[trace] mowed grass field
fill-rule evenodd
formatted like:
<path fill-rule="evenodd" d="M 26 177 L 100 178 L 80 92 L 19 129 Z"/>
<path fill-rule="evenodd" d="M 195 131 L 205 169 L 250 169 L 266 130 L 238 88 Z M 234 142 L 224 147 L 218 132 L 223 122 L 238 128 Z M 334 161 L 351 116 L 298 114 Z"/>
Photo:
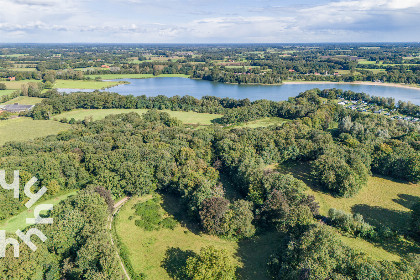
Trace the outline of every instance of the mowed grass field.
<path fill-rule="evenodd" d="M 21 86 L 25 84 L 33 82 L 33 83 L 37 83 L 42 82 L 39 80 L 22 80 L 18 81 L 0 81 L 0 83 L 2 83 L 6 84 L 7 89 L 21 89 Z"/>
<path fill-rule="evenodd" d="M 119 82 L 106 81 L 78 80 L 56 80 L 54 84 L 54 88 L 59 88 L 80 89 L 102 89 L 115 86 L 121 83 Z"/>
<path fill-rule="evenodd" d="M 0 146 L 9 141 L 21 141 L 33 139 L 59 133 L 68 129 L 72 126 L 51 120 L 34 120 L 30 118 L 22 117 L 18 118 L 0 121 Z"/>
<path fill-rule="evenodd" d="M 230 126 L 227 128 L 239 128 L 243 127 L 246 128 L 250 128 L 267 127 L 273 125 L 279 125 L 285 122 L 289 121 L 289 120 L 281 118 L 275 117 L 268 117 L 266 118 L 260 119 L 258 120 L 250 121 L 246 123 L 242 123 L 235 125 Z"/>
<path fill-rule="evenodd" d="M 69 121 L 72 117 L 76 120 L 82 120 L 86 118 L 92 116 L 93 120 L 97 120 L 102 119 L 109 115 L 114 114 L 120 114 L 124 113 L 135 112 L 141 115 L 148 111 L 148 109 L 79 109 L 63 113 L 55 116 L 53 118 L 59 120 L 66 117 Z M 161 110 L 164 112 L 168 112 L 171 116 L 180 120 L 186 124 L 193 124 L 210 125 L 223 115 L 217 114 L 202 113 L 190 112 L 179 111 Z"/>
<path fill-rule="evenodd" d="M 6 89 L 8 90 L 0 90 L 0 97 L 3 96 L 8 95 L 15 91 L 16 90 L 10 89 Z"/>
<path fill-rule="evenodd" d="M 212 245 L 219 249 L 226 249 L 237 261 L 239 267 L 237 273 L 239 279 L 248 280 L 266 280 L 270 279 L 267 273 L 267 263 L 270 255 L 275 253 L 283 237 L 279 232 L 269 232 L 243 241 L 237 242 L 201 233 L 196 222 L 191 222 L 185 216 L 186 210 L 179 206 L 182 205 L 176 197 L 167 195 L 163 197 L 163 201 L 162 206 L 166 213 L 170 213 L 179 223 L 174 230 L 166 229 L 162 229 L 155 231 L 146 231 L 135 225 L 135 220 L 140 217 L 134 215 L 135 211 L 133 208 L 137 203 L 151 198 L 151 196 L 138 197 L 134 197 L 123 206 L 116 217 L 114 225 L 120 242 L 128 249 L 129 260 L 133 267 L 136 273 L 145 273 L 148 279 L 156 280 L 171 279 L 164 267 L 163 262 L 169 249 L 175 249 L 179 252 L 184 252 L 191 251 L 198 253 L 202 247 Z M 130 219 L 133 215 L 136 218 Z"/>
<path fill-rule="evenodd" d="M 36 206 L 40 204 L 51 204 L 56 205 L 70 196 L 74 195 L 78 192 L 74 190 L 75 191 L 72 191 L 60 194 L 53 198 L 43 201 L 41 201 L 37 203 L 29 209 L 26 210 L 8 219 L 2 223 L 0 224 L 0 228 L 7 231 L 8 233 L 12 233 L 17 232 L 15 231 L 19 229 L 22 230 L 29 226 L 26 222 L 26 218 L 33 218 L 33 212 Z M 43 212 L 40 213 L 43 214 Z"/>
<path fill-rule="evenodd" d="M 24 96 L 19 96 L 15 98 L 8 101 L 2 104 L 11 104 L 18 103 L 24 105 L 34 105 L 42 102 L 43 98 L 30 97 Z"/>
<path fill-rule="evenodd" d="M 156 76 L 152 74 L 106 74 L 102 75 L 87 75 L 93 79 L 99 77 L 104 80 L 119 79 L 141 79 L 148 78 L 167 77 L 177 77 L 188 78 L 189 76 L 190 75 L 178 74 L 163 74 Z"/>

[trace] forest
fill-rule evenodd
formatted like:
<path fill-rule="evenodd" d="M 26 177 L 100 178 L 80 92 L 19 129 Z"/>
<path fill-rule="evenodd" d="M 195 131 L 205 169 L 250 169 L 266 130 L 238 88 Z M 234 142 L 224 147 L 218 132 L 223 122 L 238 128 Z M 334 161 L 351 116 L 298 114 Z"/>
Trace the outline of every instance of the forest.
<path fill-rule="evenodd" d="M 0 261 L 0 273 L 4 279 L 122 279 L 124 274 L 117 257 L 117 251 L 122 257 L 132 279 L 148 279 L 148 271 L 137 271 L 128 260 L 128 249 L 110 241 L 112 233 L 108 225 L 115 201 L 121 198 L 152 195 L 153 199 L 135 205 L 136 226 L 152 231 L 162 228 L 173 229 L 179 221 L 174 217 L 165 217 L 159 212 L 160 196 L 175 196 L 186 209 L 185 213 L 201 232 L 227 240 L 242 241 L 272 230 L 283 237 L 269 245 L 277 252 L 264 260 L 270 279 L 420 279 L 420 201 L 411 206 L 409 223 L 399 230 L 371 224 L 358 214 L 354 215 L 331 208 L 326 216 L 321 214 L 319 201 L 308 192 L 309 187 L 305 181 L 276 167 L 300 164 L 307 166 L 315 183 L 322 191 L 336 198 L 351 198 L 365 189 L 369 178 L 373 174 L 409 183 L 416 189 L 420 180 L 420 128 L 418 124 L 388 118 L 382 115 L 366 114 L 344 108 L 335 102 L 338 97 L 356 98 L 381 103 L 384 107 L 395 103 L 356 93 L 314 89 L 282 102 L 262 100 L 255 101 L 210 97 L 199 99 L 187 96 L 164 97 L 124 96 L 107 92 L 59 94 L 53 90 L 45 92 L 35 90 L 30 94 L 46 98 L 27 115 L 36 120 L 52 119 L 57 114 L 75 109 L 134 108 L 150 109 L 147 113 L 140 115 L 133 113 L 114 115 L 95 121 L 87 118 L 83 121 L 59 120 L 72 123 L 72 128 L 59 134 L 28 141 L 7 143 L 0 148 L 0 168 L 7 171 L 9 181 L 13 170 L 23 170 L 19 175 L 24 182 L 33 176 L 39 179 L 36 188 L 47 186 L 47 199 L 63 191 L 78 190 L 77 194 L 62 201 L 49 214 L 56 222 L 52 225 L 38 225 L 49 238 L 35 253 L 22 246 L 21 258 L 13 258 L 12 246 L 7 248 L 7 256 Z M 238 264 L 226 250 L 208 246 L 197 252 L 184 255 L 174 253 L 176 260 L 162 264 L 172 279 L 237 279 Z M 413 243 L 416 251 L 402 254 L 398 261 L 378 260 L 343 243 L 339 236 L 345 234 L 371 242 L 386 240 L 397 243 L 403 239 Z M 197 129 L 172 117 L 161 109 L 216 113 L 225 115 L 212 125 Z M 0 222 L 23 211 L 23 202 L 14 200 L 12 192 L 0 189 Z M 230 124 L 243 123 L 264 117 L 280 117 L 288 121 L 278 125 L 255 128 L 228 128 Z M 400 106 L 397 110 L 410 110 L 417 113 L 418 106 Z M 234 200 L 229 193 L 235 193 Z"/>

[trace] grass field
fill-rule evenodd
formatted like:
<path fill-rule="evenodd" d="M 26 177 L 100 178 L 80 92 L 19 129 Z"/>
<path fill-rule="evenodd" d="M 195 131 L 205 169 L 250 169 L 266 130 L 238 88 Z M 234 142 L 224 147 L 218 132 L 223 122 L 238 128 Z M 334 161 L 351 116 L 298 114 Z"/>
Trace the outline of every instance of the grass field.
<path fill-rule="evenodd" d="M 356 68 L 356 70 L 367 70 L 373 72 L 375 74 L 382 72 L 386 72 L 386 70 L 384 69 L 370 69 Z"/>
<path fill-rule="evenodd" d="M 236 128 L 243 127 L 250 128 L 267 127 L 273 125 L 279 125 L 285 122 L 289 121 L 289 120 L 276 117 L 268 117 L 262 119 L 251 121 L 248 122 L 230 126 L 227 128 Z"/>
<path fill-rule="evenodd" d="M 202 247 L 212 245 L 218 248 L 224 248 L 237 259 L 239 265 L 238 272 L 239 279 L 248 280 L 258 279 L 261 280 L 270 279 L 267 274 L 266 267 L 269 256 L 275 252 L 276 246 L 280 242 L 282 235 L 276 232 L 269 232 L 253 238 L 238 242 L 223 239 L 206 234 L 200 233 L 197 223 L 189 221 L 185 216 L 186 211 L 180 207 L 180 202 L 175 196 L 163 196 L 163 207 L 166 212 L 174 216 L 180 223 L 174 230 L 164 229 L 156 231 L 146 231 L 135 225 L 135 219 L 129 219 L 129 217 L 134 215 L 135 210 L 132 208 L 136 203 L 150 198 L 151 196 L 145 197 L 135 197 L 126 203 L 120 211 L 115 220 L 115 228 L 120 240 L 129 250 L 129 258 L 134 270 L 138 273 L 145 273 L 148 279 L 156 280 L 167 279 L 171 279 L 163 266 L 165 255 L 169 252 L 176 252 L 181 255 L 191 251 L 198 253 Z"/>
<path fill-rule="evenodd" d="M 50 135 L 55 134 L 68 129 L 71 127 L 69 124 L 65 124 L 58 122 L 50 120 L 34 120 L 30 118 L 22 117 L 18 118 L 0 121 L 0 146 L 9 141 L 22 141 Z"/>
<path fill-rule="evenodd" d="M 0 83 L 2 83 L 6 84 L 7 89 L 21 89 L 21 86 L 28 83 L 32 82 L 37 83 L 42 82 L 39 80 L 21 80 L 19 81 L 0 81 Z"/>
<path fill-rule="evenodd" d="M 34 105 L 38 103 L 42 102 L 43 98 L 30 97 L 24 96 L 19 96 L 15 98 L 8 101 L 2 104 L 11 104 L 18 103 L 24 105 Z"/>
<path fill-rule="evenodd" d="M 15 91 L 16 90 L 8 89 L 6 90 L 0 90 L 0 97 L 3 96 L 8 95 Z"/>
<path fill-rule="evenodd" d="M 129 217 L 134 215 L 135 210 L 131 208 L 137 203 L 150 198 L 150 196 L 141 198 L 136 197 L 127 202 L 120 211 L 115 221 L 116 232 L 119 237 L 121 242 L 129 249 L 129 257 L 134 269 L 138 273 L 145 273 L 148 279 L 157 279 L 155 280 L 171 279 L 166 270 L 162 267 L 162 263 L 169 248 L 170 249 L 184 252 L 191 250 L 197 253 L 203 246 L 213 245 L 217 248 L 224 248 L 232 255 L 236 252 L 237 246 L 235 242 L 223 240 L 213 236 L 207 235 L 202 235 L 194 233 L 186 227 L 178 225 L 174 230 L 167 229 L 163 229 L 156 231 L 147 231 L 135 225 L 135 219 L 129 220 Z M 180 207 L 174 204 L 175 209 Z"/>
<path fill-rule="evenodd" d="M 320 214 L 327 217 L 329 208 L 339 209 L 350 213 L 363 215 L 365 221 L 374 226 L 385 226 L 401 233 L 406 232 L 410 217 L 410 209 L 416 202 L 420 200 L 420 186 L 415 184 L 409 184 L 377 176 L 371 176 L 366 184 L 358 194 L 349 198 L 338 198 L 326 193 L 319 189 L 313 181 L 310 172 L 310 166 L 307 164 L 300 164 L 296 165 L 283 165 L 277 168 L 282 171 L 291 174 L 297 178 L 303 180 L 310 188 L 307 193 L 314 195 L 317 201 L 320 205 Z M 388 260 L 401 256 L 411 252 L 420 252 L 420 247 L 402 237 L 399 241 L 392 241 L 384 240 L 379 243 L 372 244 L 359 238 L 347 238 L 343 237 L 343 241 L 350 246 L 360 249 L 377 258 L 381 257 Z"/>
<path fill-rule="evenodd" d="M 69 119 L 74 118 L 77 120 L 82 120 L 86 117 L 92 116 L 93 120 L 104 119 L 107 115 L 134 112 L 139 114 L 143 114 L 149 110 L 147 109 L 79 109 L 63 113 L 59 115 L 54 116 L 54 119 L 61 120 L 59 119 L 65 118 Z M 186 124 L 194 124 L 209 125 L 223 115 L 215 114 L 201 113 L 191 112 L 177 111 L 163 110 L 164 112 L 168 112 L 171 116 L 177 118 Z"/>
<path fill-rule="evenodd" d="M 59 88 L 80 89 L 101 89 L 115 86 L 119 84 L 120 84 L 120 82 L 116 82 L 106 81 L 107 82 L 101 81 L 96 81 L 76 80 L 56 80 L 54 84 L 54 88 Z"/>
<path fill-rule="evenodd" d="M 33 212 L 36 206 L 40 204 L 51 204 L 56 205 L 60 202 L 64 200 L 68 197 L 76 194 L 78 192 L 76 191 L 69 191 L 71 192 L 64 193 L 57 196 L 51 199 L 43 201 L 37 203 L 29 209 L 26 210 L 10 218 L 1 224 L 0 225 L 1 230 L 5 230 L 9 233 L 14 233 L 18 229 L 22 230 L 26 228 L 28 226 L 26 223 L 26 218 L 33 218 Z"/>
<path fill-rule="evenodd" d="M 92 78 L 93 79 L 97 77 L 99 77 L 103 79 L 103 80 L 120 79 L 140 79 L 147 78 L 166 77 L 177 77 L 188 78 L 189 76 L 190 75 L 178 74 L 163 74 L 156 76 L 152 74 L 105 74 L 103 75 L 87 75 L 87 76 Z"/>

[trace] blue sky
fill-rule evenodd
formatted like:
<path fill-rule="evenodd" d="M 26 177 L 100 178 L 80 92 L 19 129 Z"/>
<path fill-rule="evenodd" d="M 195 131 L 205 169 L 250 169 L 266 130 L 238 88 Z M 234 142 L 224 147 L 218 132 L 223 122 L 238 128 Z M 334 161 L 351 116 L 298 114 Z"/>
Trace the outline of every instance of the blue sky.
<path fill-rule="evenodd" d="M 270 1 L 262 0 L 252 1 L 206 0 L 156 0 L 152 1 L 142 0 L 0 0 L 0 42 L 51 42 L 152 43 L 271 43 L 342 42 L 388 42 L 403 41 L 416 42 L 420 41 L 420 0 L 344 0 L 332 1 L 318 0 Z"/>

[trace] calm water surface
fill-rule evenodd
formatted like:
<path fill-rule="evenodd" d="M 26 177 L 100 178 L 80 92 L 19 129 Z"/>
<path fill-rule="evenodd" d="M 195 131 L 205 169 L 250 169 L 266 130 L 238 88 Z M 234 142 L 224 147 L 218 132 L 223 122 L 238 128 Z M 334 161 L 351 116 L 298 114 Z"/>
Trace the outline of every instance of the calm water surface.
<path fill-rule="evenodd" d="M 164 77 L 166 78 L 134 79 L 123 79 L 131 84 L 123 84 L 106 90 L 124 95 L 132 95 L 136 96 L 140 95 L 153 96 L 161 95 L 170 96 L 180 95 L 178 96 L 189 95 L 198 98 L 208 95 L 220 97 L 228 97 L 238 99 L 242 99 L 247 98 L 251 100 L 266 99 L 275 101 L 286 100 L 297 95 L 301 92 L 314 88 L 324 89 L 337 88 L 344 90 L 351 90 L 355 92 L 364 92 L 370 95 L 385 97 L 392 97 L 397 100 L 410 101 L 420 106 L 420 90 L 416 89 L 369 85 L 335 84 L 319 84 L 315 83 L 307 84 L 288 84 L 272 86 L 256 85 L 236 85 L 216 83 L 207 81 L 184 78 Z M 61 89 L 64 92 L 71 92 L 76 90 Z"/>

